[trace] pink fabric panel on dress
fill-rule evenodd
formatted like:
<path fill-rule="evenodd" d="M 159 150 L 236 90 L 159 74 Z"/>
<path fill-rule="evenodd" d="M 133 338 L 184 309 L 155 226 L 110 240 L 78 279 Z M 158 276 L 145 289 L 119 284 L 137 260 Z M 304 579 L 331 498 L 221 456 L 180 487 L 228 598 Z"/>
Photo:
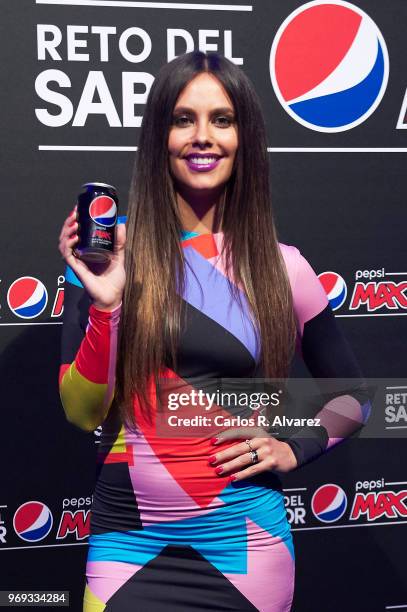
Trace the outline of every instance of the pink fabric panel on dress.
<path fill-rule="evenodd" d="M 299 334 L 302 336 L 305 323 L 321 312 L 328 305 L 328 299 L 324 289 L 315 272 L 308 262 L 296 247 L 287 245 L 280 243 L 280 247 L 286 266 L 293 294 L 294 307 L 298 323 Z"/>
<path fill-rule="evenodd" d="M 102 561 L 93 562 L 87 561 L 86 574 L 89 588 L 93 594 L 105 603 L 142 567 L 141 565 L 120 562 Z"/>
<path fill-rule="evenodd" d="M 246 517 L 247 533 L 247 572 L 243 574 L 224 574 L 233 585 L 261 612 L 290 612 L 294 588 L 295 563 L 287 546 L 279 537 L 274 537 L 267 531 L 263 529 Z"/>

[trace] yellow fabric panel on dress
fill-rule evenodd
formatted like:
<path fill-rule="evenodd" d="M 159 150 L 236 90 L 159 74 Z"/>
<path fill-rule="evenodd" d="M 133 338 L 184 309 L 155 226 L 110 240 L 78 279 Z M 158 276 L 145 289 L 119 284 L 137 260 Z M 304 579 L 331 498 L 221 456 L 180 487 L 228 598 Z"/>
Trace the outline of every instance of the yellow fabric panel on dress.
<path fill-rule="evenodd" d="M 67 420 L 81 428 L 89 431 L 93 431 L 102 423 L 106 416 L 114 394 L 106 402 L 107 384 L 103 384 L 91 382 L 79 373 L 74 361 L 69 367 L 64 374 L 59 387 L 60 396 Z"/>
<path fill-rule="evenodd" d="M 102 601 L 93 594 L 88 585 L 86 585 L 83 601 L 83 612 L 103 612 L 106 606 Z"/>
<path fill-rule="evenodd" d="M 126 453 L 127 450 L 125 438 L 125 428 L 123 424 L 119 432 L 109 453 L 109 455 Z"/>

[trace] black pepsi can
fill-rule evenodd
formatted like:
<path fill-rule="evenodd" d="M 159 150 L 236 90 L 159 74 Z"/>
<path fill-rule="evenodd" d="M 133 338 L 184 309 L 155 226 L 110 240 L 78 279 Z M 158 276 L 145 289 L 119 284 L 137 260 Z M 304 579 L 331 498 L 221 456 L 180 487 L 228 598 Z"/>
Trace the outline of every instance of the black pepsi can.
<path fill-rule="evenodd" d="M 115 187 L 104 183 L 93 182 L 82 185 L 83 191 L 79 194 L 77 210 L 79 227 L 78 232 L 79 240 L 74 250 L 74 254 L 79 258 L 87 262 L 102 263 L 108 262 L 114 250 L 115 230 L 118 214 L 118 199 Z"/>

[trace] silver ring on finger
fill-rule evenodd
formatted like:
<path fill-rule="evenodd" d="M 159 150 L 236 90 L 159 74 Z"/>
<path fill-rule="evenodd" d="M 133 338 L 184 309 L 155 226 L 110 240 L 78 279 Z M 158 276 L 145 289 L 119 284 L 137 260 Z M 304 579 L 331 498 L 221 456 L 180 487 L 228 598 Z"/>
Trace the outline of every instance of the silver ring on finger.
<path fill-rule="evenodd" d="M 253 451 L 254 450 L 251 445 L 251 440 L 247 439 L 245 441 L 246 445 L 247 443 L 250 449 L 250 451 Z"/>
<path fill-rule="evenodd" d="M 250 451 L 252 464 L 255 464 L 259 462 L 258 454 L 256 450 L 252 450 Z"/>

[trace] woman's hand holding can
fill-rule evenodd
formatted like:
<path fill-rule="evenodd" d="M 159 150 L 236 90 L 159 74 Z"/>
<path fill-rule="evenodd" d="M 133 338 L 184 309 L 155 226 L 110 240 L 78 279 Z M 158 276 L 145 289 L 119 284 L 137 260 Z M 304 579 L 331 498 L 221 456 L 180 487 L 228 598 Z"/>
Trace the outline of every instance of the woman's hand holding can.
<path fill-rule="evenodd" d="M 91 263 L 86 263 L 72 254 L 78 239 L 77 205 L 74 209 L 65 221 L 60 232 L 58 247 L 63 259 L 72 269 L 81 282 L 92 299 L 95 307 L 101 310 L 109 311 L 119 306 L 122 300 L 125 283 L 124 250 L 126 239 L 126 231 L 125 224 L 116 225 L 115 245 L 114 250 L 109 262 L 101 264 Z"/>

